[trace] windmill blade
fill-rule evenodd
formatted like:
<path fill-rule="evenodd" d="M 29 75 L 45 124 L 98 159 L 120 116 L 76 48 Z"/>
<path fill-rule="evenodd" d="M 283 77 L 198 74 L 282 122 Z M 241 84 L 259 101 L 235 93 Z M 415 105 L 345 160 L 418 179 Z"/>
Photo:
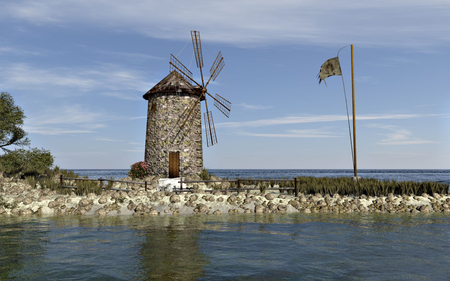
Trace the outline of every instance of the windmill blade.
<path fill-rule="evenodd" d="M 211 111 L 208 111 L 204 113 L 204 117 L 205 129 L 207 144 L 208 147 L 212 146 L 218 142 L 217 139 L 216 133 L 213 120 L 212 113 Z"/>
<path fill-rule="evenodd" d="M 191 35 L 194 51 L 195 54 L 197 67 L 200 69 L 200 73 L 202 81 L 202 85 L 204 88 L 204 80 L 202 71 L 202 67 L 204 67 L 203 61 L 202 50 L 200 35 L 200 32 L 198 31 L 191 31 Z"/>
<path fill-rule="evenodd" d="M 214 63 L 213 64 L 210 70 L 210 74 L 212 77 L 212 78 L 214 82 L 216 78 L 220 72 L 223 68 L 225 64 L 224 65 L 224 60 L 222 56 L 221 52 L 219 52 Z"/>
<path fill-rule="evenodd" d="M 217 138 L 213 121 L 212 114 L 208 109 L 207 100 L 205 95 L 205 103 L 206 111 L 204 114 L 204 119 L 205 129 L 207 144 L 208 147 L 214 145 L 216 142 L 217 144 Z"/>
<path fill-rule="evenodd" d="M 209 79 L 206 84 L 205 87 L 210 83 L 211 79 L 214 81 L 216 81 L 215 80 L 223 68 L 225 64 L 224 65 L 224 60 L 221 54 L 221 52 L 219 52 L 210 70 L 210 75 Z"/>
<path fill-rule="evenodd" d="M 231 108 L 231 102 L 216 93 L 214 100 L 214 104 L 228 119 L 230 114 Z"/>
<path fill-rule="evenodd" d="M 175 71 L 178 73 L 189 82 L 191 82 L 191 81 L 199 85 L 196 81 L 194 81 L 192 77 L 193 75 L 191 71 L 183 64 L 172 54 L 171 53 L 170 63 L 169 61 L 170 67 L 170 72 Z"/>
<path fill-rule="evenodd" d="M 197 67 L 200 68 L 204 67 L 203 63 L 202 50 L 201 44 L 200 33 L 199 31 L 191 31 L 191 36 L 195 54 Z"/>
<path fill-rule="evenodd" d="M 178 119 L 174 128 L 176 128 L 180 122 L 183 122 L 181 126 L 179 127 L 178 131 L 173 140 L 173 142 L 175 141 L 180 133 L 186 125 L 190 119 L 190 124 L 188 128 L 190 129 L 195 118 L 190 118 L 195 108 L 198 104 L 199 103 L 202 96 L 200 96 L 193 104 L 192 106 L 187 106 L 183 112 Z"/>
<path fill-rule="evenodd" d="M 206 92 L 210 97 L 214 99 L 215 103 L 215 105 L 225 116 L 229 118 L 229 114 L 231 110 L 231 102 L 230 102 L 224 98 L 217 94 L 216 93 L 216 97 L 214 97 L 208 92 Z"/>

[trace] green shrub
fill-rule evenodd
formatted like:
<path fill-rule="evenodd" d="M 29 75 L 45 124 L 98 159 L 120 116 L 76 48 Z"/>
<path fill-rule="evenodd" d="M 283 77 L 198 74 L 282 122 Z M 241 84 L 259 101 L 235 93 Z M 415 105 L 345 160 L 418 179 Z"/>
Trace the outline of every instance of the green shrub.
<path fill-rule="evenodd" d="M 48 173 L 50 169 L 53 164 L 54 159 L 50 152 L 46 150 L 42 149 L 33 148 L 29 150 L 19 149 L 6 153 L 0 157 L 0 169 L 8 175 L 13 176 L 18 176 L 22 177 L 31 176 L 36 176 Z"/>
<path fill-rule="evenodd" d="M 136 178 L 140 179 L 144 179 L 144 178 L 149 176 L 150 174 L 148 164 L 144 161 L 139 161 L 141 162 L 137 162 L 131 165 L 131 168 L 128 174 L 132 179 L 136 179 Z"/>
<path fill-rule="evenodd" d="M 212 173 L 211 175 L 207 169 L 203 168 L 201 172 L 199 174 L 199 178 L 200 176 L 201 180 L 211 180 Z"/>

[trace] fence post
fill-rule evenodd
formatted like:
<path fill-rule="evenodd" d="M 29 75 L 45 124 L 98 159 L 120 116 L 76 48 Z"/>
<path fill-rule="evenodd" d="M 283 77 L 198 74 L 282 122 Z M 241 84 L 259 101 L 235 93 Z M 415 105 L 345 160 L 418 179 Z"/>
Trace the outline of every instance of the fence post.
<path fill-rule="evenodd" d="M 145 190 L 147 193 L 147 181 L 145 181 Z"/>
<path fill-rule="evenodd" d="M 238 179 L 237 182 L 237 190 L 239 194 L 241 191 L 240 183 L 240 179 Z"/>
<path fill-rule="evenodd" d="M 64 175 L 60 174 L 60 187 L 64 186 L 63 185 L 63 176 Z"/>
<path fill-rule="evenodd" d="M 295 186 L 295 197 L 298 197 L 299 190 L 298 186 L 297 177 L 294 178 Z"/>
<path fill-rule="evenodd" d="M 183 190 L 183 181 L 181 176 L 180 179 L 180 190 Z"/>
<path fill-rule="evenodd" d="M 100 189 L 103 189 L 103 185 L 102 181 L 103 181 L 102 177 L 99 178 L 100 184 Z"/>

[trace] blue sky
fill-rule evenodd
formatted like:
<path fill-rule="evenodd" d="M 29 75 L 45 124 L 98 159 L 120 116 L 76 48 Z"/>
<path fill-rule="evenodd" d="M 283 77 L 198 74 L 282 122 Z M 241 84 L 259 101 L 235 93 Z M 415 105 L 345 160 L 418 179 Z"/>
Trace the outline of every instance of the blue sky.
<path fill-rule="evenodd" d="M 341 76 L 328 77 L 325 84 L 318 85 L 317 75 L 323 62 L 335 56 L 340 48 L 354 43 L 358 168 L 450 169 L 450 101 L 449 92 L 450 2 L 437 0 L 421 1 L 306 1 L 291 0 L 269 1 L 174 1 L 18 0 L 12 1 L 0 0 L 0 91 L 9 92 L 27 116 L 24 127 L 29 134 L 32 146 L 50 150 L 55 157 L 55 163 L 63 168 L 129 168 L 132 163 L 143 160 L 144 152 L 147 105 L 142 95 L 168 74 L 170 53 L 176 55 L 199 78 L 199 73 L 192 59 L 193 53 L 189 30 L 200 30 L 202 39 L 205 68 L 209 69 L 218 51 L 222 52 L 226 65 L 217 80 L 207 88 L 212 93 L 219 93 L 232 102 L 231 118 L 224 117 L 216 108 L 212 108 L 219 143 L 208 149 L 204 144 L 204 164 L 206 168 L 303 169 L 331 168 L 352 169 L 349 139 Z M 349 101 L 351 97 L 350 48 L 346 47 L 339 53 Z"/>

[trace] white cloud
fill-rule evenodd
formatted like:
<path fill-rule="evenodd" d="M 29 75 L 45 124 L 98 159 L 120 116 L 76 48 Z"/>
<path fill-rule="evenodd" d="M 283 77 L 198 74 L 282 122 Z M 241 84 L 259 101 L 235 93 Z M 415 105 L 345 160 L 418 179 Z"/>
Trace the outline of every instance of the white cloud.
<path fill-rule="evenodd" d="M 63 93 L 68 89 L 73 89 L 80 92 L 97 90 L 98 89 L 114 91 L 136 91 L 143 92 L 149 89 L 150 84 L 142 81 L 146 81 L 144 74 L 138 71 L 125 69 L 121 66 L 110 64 L 104 64 L 83 69 L 69 68 L 63 67 L 47 69 L 37 68 L 31 65 L 24 63 L 17 63 L 7 66 L 0 66 L 0 82 L 7 85 L 20 89 L 47 89 L 50 87 L 60 87 L 59 93 Z M 120 97 L 115 92 L 109 92 L 109 96 L 114 95 Z M 128 92 L 121 97 L 131 97 Z"/>
<path fill-rule="evenodd" d="M 218 123 L 215 127 L 229 128 L 258 127 L 291 124 L 311 123 L 326 122 L 347 121 L 347 116 L 343 115 L 316 115 L 314 116 L 299 116 L 285 117 L 269 119 L 264 119 L 251 121 L 235 122 L 230 122 Z M 361 115 L 356 117 L 356 121 L 369 120 L 377 120 L 400 119 L 423 118 L 426 117 L 437 117 L 442 116 L 437 114 L 380 114 L 376 115 Z"/>
<path fill-rule="evenodd" d="M 303 130 L 290 130 L 285 133 L 261 133 L 241 132 L 237 133 L 240 135 L 258 137 L 262 137 L 289 138 L 330 138 L 341 137 L 323 129 L 305 129 Z"/>
<path fill-rule="evenodd" d="M 257 1 L 253 0 L 205 1 L 196 0 L 188 1 L 157 1 L 139 0 L 133 1 L 133 5 L 119 0 L 100 1 L 90 0 L 68 0 L 64 1 L 44 0 L 39 1 L 25 0 L 3 2 L 0 17 L 6 22 L 21 20 L 37 25 L 53 25 L 66 26 L 72 24 L 102 27 L 120 32 L 138 32 L 154 38 L 176 39 L 185 38 L 189 29 L 197 29 L 207 34 L 207 40 L 244 46 L 292 43 L 296 44 L 335 45 L 339 46 L 351 42 L 358 45 L 375 46 L 397 46 L 413 48 L 438 45 L 450 41 L 448 34 L 450 30 L 449 3 L 445 0 L 420 1 L 416 0 L 381 1 L 363 1 L 343 0 L 307 1 L 287 0 L 273 1 L 265 0 Z"/>
<path fill-rule="evenodd" d="M 261 110 L 273 108 L 271 106 L 255 105 L 253 105 L 245 103 L 242 103 L 237 105 L 238 106 L 248 110 Z"/>
<path fill-rule="evenodd" d="M 100 129 L 105 127 L 104 122 L 113 118 L 108 116 L 109 115 L 99 112 L 93 112 L 79 105 L 73 105 L 69 106 L 53 107 L 47 109 L 44 114 L 35 116 L 28 116 L 29 118 L 25 120 L 24 131 L 31 133 L 47 135 L 74 134 L 77 133 L 92 133 Z"/>
<path fill-rule="evenodd" d="M 433 141 L 425 140 L 416 138 L 412 138 L 412 132 L 398 126 L 392 125 L 373 124 L 369 124 L 365 127 L 372 128 L 377 128 L 390 131 L 390 133 L 385 133 L 379 134 L 386 137 L 375 144 L 382 145 L 407 145 L 424 144 L 437 143 Z"/>
<path fill-rule="evenodd" d="M 122 142 L 119 140 L 111 139 L 102 137 L 98 137 L 94 139 L 97 141 L 112 142 Z"/>

